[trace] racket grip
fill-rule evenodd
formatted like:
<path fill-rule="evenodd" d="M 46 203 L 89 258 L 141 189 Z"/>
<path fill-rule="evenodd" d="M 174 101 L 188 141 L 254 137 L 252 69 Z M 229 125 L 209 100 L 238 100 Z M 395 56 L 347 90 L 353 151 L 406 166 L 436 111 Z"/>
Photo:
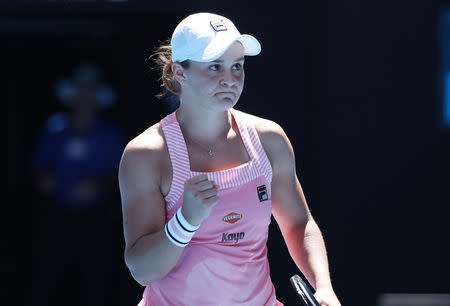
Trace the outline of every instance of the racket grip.
<path fill-rule="evenodd" d="M 296 274 L 297 275 L 293 275 L 290 279 L 290 282 L 295 291 L 296 291 L 297 295 L 302 302 L 304 306 L 320 306 L 314 296 L 310 289 L 308 287 L 306 283 Z"/>

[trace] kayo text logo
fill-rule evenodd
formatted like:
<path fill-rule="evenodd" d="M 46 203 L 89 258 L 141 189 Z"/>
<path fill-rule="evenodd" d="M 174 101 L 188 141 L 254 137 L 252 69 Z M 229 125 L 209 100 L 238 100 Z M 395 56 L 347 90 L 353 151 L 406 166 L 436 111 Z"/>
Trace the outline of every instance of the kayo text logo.
<path fill-rule="evenodd" d="M 245 237 L 245 233 L 243 232 L 239 232 L 241 233 L 223 233 L 222 236 L 222 242 L 231 242 L 238 243 L 238 241 L 243 239 Z"/>

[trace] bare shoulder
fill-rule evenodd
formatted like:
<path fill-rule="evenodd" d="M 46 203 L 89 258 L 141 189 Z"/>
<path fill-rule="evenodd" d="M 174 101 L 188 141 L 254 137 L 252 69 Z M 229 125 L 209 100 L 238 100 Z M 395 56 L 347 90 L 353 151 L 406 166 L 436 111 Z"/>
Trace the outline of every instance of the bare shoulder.
<path fill-rule="evenodd" d="M 246 121 L 254 126 L 257 132 L 260 139 L 262 145 L 267 155 L 273 166 L 278 160 L 285 160 L 290 157 L 293 153 L 291 144 L 288 137 L 283 129 L 279 124 L 274 121 L 239 111 L 241 115 Z"/>
<path fill-rule="evenodd" d="M 126 146 L 122 155 L 119 167 L 119 185 L 131 185 L 125 183 L 129 182 L 137 188 L 149 188 L 148 184 L 152 182 L 154 183 L 161 180 L 161 170 L 168 155 L 167 149 L 160 123 L 157 123 L 150 127 L 130 141 Z"/>
<path fill-rule="evenodd" d="M 165 149 L 165 142 L 160 124 L 156 123 L 134 138 L 127 144 L 123 152 L 122 161 L 126 161 L 130 159 L 135 160 L 138 162 L 146 161 L 151 163 L 160 157 L 164 153 Z"/>
<path fill-rule="evenodd" d="M 165 146 L 165 141 L 163 135 L 162 129 L 159 122 L 148 128 L 140 134 L 138 135 L 129 142 L 125 148 L 124 153 L 135 154 L 147 152 L 148 153 L 158 153 L 163 151 Z"/>

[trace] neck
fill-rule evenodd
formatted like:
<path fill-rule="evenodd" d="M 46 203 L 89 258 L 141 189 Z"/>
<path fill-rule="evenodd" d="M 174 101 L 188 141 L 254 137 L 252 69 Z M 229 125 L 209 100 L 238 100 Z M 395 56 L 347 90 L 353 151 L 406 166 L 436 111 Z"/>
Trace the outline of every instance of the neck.
<path fill-rule="evenodd" d="M 222 140 L 226 140 L 232 126 L 231 115 L 229 111 L 224 111 L 220 112 L 203 109 L 200 112 L 191 108 L 185 107 L 184 108 L 182 103 L 176 113 L 177 119 L 183 132 L 187 138 L 198 142 L 211 144 Z"/>

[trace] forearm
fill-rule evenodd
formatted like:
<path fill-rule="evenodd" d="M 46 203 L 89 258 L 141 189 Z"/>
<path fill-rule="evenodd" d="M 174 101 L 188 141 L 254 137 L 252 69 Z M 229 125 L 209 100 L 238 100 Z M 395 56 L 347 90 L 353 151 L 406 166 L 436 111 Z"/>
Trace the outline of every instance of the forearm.
<path fill-rule="evenodd" d="M 328 262 L 325 244 L 320 230 L 316 223 L 313 219 L 310 219 L 305 226 L 299 226 L 287 232 L 284 236 L 290 255 L 298 267 L 316 289 L 320 287 L 332 287 L 329 273 Z"/>
<path fill-rule="evenodd" d="M 125 253 L 125 262 L 135 280 L 144 286 L 165 276 L 178 262 L 184 249 L 175 245 L 169 241 L 163 228 L 160 231 L 146 235 L 138 239 L 134 245 Z"/>

